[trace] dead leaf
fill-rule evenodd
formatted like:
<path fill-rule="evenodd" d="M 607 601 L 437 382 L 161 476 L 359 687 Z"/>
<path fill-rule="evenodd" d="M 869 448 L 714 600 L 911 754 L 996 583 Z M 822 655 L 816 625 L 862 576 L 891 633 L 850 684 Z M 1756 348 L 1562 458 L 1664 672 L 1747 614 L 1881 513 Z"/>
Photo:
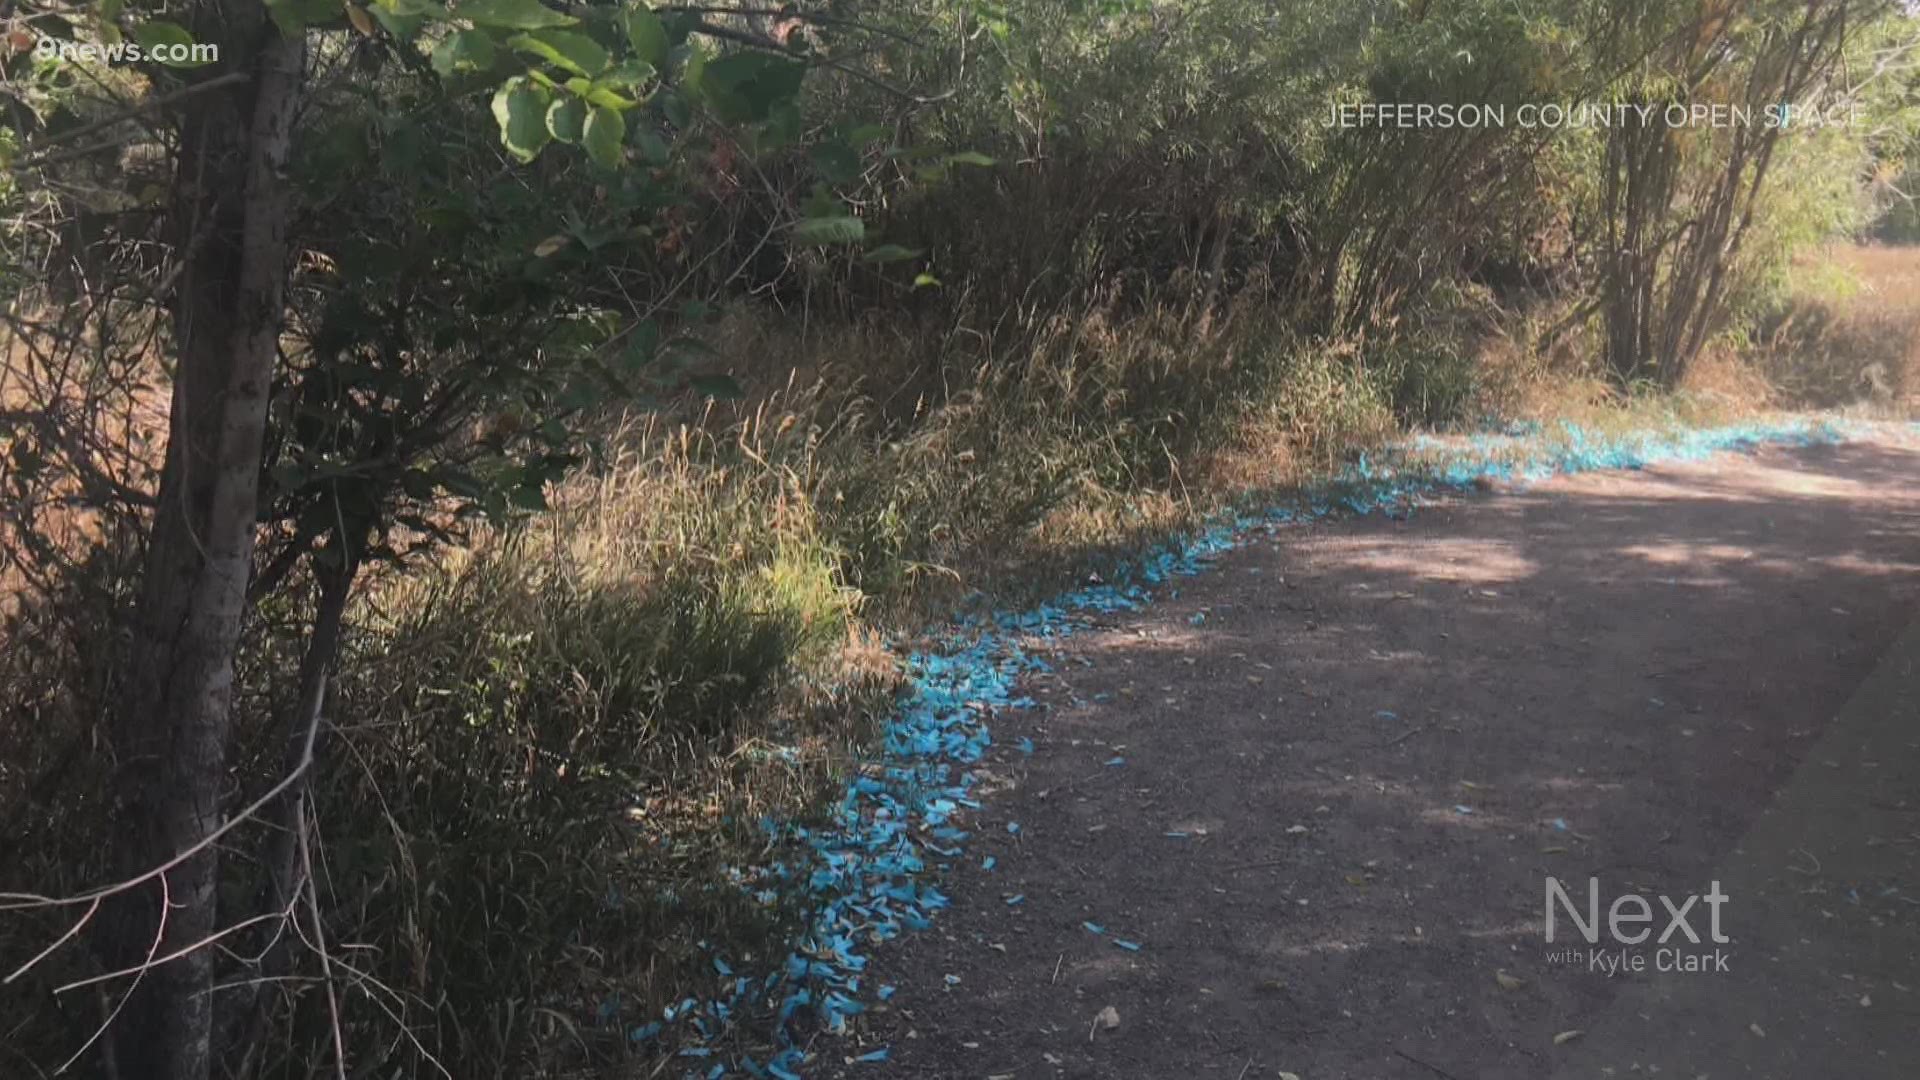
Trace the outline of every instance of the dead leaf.
<path fill-rule="evenodd" d="M 541 258 L 549 257 L 566 247 L 570 238 L 564 234 L 557 234 L 547 238 L 539 243 L 534 250 L 534 256 Z"/>
<path fill-rule="evenodd" d="M 1502 970 L 1497 969 L 1495 973 L 1495 981 L 1500 988 L 1507 991 L 1514 991 L 1525 985 L 1524 981 Z"/>
<path fill-rule="evenodd" d="M 1565 1044 L 1584 1035 L 1584 1031 L 1579 1029 L 1570 1029 L 1572 1030 L 1562 1031 L 1554 1036 L 1552 1042 L 1556 1046 Z"/>

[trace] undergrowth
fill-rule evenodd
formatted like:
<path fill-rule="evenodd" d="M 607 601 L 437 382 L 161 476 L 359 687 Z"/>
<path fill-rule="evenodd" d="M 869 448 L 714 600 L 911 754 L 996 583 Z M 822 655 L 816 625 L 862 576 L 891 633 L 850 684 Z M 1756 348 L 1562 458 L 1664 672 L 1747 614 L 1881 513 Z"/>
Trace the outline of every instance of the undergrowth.
<path fill-rule="evenodd" d="M 1703 363 L 1680 393 L 1612 389 L 1578 361 L 1592 350 L 1549 309 L 1513 316 L 1465 298 L 1417 331 L 1374 346 L 1303 338 L 1283 318 L 1245 309 L 1202 333 L 1172 310 L 1118 314 L 1094 304 L 1034 321 L 999 341 L 951 329 L 848 326 L 796 335 L 765 312 L 739 311 L 710 334 L 750 394 L 745 400 L 605 425 L 603 459 L 550 492 L 554 510 L 516 527 L 474 533 L 441 564 L 378 573 L 353 606 L 313 799 L 330 940 L 344 969 L 349 1056 L 379 1075 L 465 1077 L 606 1074 L 659 1053 L 645 1026 L 684 999 L 722 996 L 722 956 L 745 965 L 779 958 L 805 912 L 754 868 L 803 865 L 789 833 L 764 823 L 813 823 L 843 790 L 899 684 L 897 657 L 954 610 L 1032 600 L 1162 540 L 1342 469 L 1415 429 L 1434 433 L 1437 446 L 1516 423 L 1571 419 L 1596 435 L 1720 423 L 1769 404 L 1744 362 Z M 50 595 L 18 607 L 6 636 L 48 643 L 0 662 L 9 718 L 5 804 L 21 809 L 7 855 L 30 878 L 105 874 L 99 860 L 70 857 L 105 845 L 22 778 L 54 775 L 65 791 L 104 782 L 99 763 L 61 750 L 87 738 L 111 697 L 111 666 L 84 645 L 125 608 L 131 566 L 103 551 L 79 582 L 90 602 Z M 292 595 L 254 621 L 243 660 L 242 744 L 255 760 L 282 752 L 265 734 L 290 703 L 304 600 Z M 263 991 L 280 1039 L 263 1075 L 301 1077 L 333 1036 L 326 1001 L 310 982 L 292 979 Z M 99 1020 L 91 1009 L 35 1000 L 35 1038 L 84 1037 Z M 235 859 L 257 859 L 274 838 L 258 827 L 236 841 Z M 8 955 L 60 928 L 16 920 Z M 46 968 L 49 977 L 86 970 L 78 961 Z"/>

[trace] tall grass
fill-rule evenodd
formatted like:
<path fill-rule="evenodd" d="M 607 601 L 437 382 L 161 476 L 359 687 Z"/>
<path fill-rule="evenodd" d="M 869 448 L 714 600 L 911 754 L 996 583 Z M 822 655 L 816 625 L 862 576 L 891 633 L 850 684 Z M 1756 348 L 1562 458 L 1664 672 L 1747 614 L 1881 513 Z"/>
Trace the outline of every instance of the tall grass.
<path fill-rule="evenodd" d="M 771 371 L 816 371 L 813 383 L 773 382 L 738 407 L 612 429 L 608 461 L 552 493 L 556 509 L 519 529 L 488 533 L 438 567 L 376 579 L 356 611 L 317 816 L 324 830 L 333 938 L 356 945 L 370 999 L 350 1033 L 362 1058 L 392 1044 L 400 1023 L 457 1076 L 521 1075 L 615 1063 L 648 1050 L 625 1036 L 682 997 L 718 991 L 713 956 L 746 963 L 775 956 L 798 912 L 750 868 L 802 861 L 759 825 L 764 818 L 805 822 L 845 785 L 870 718 L 885 709 L 895 670 L 885 648 L 977 586 L 1014 593 L 1191 521 L 1228 494 L 1202 476 L 1232 456 L 1265 455 L 1273 485 L 1393 426 L 1385 385 L 1347 354 L 1299 345 L 1249 321 L 1241 333 L 1198 340 L 1170 315 L 1117 326 L 1095 311 L 1039 327 L 1024 354 L 949 355 L 912 404 L 870 397 L 900 344 L 850 329 L 800 345 L 749 324 L 730 333 Z M 281 1069 L 294 1076 L 330 1036 L 317 995 L 288 990 L 278 1015 L 291 1035 Z"/>
<path fill-rule="evenodd" d="M 745 401 L 607 424 L 604 459 L 549 493 L 554 509 L 517 527 L 481 532 L 439 564 L 374 575 L 353 608 L 313 802 L 328 934 L 346 974 L 349 1054 L 381 1075 L 497 1077 L 619 1071 L 656 1051 L 629 1034 L 681 998 L 719 992 L 715 955 L 743 965 L 777 959 L 801 913 L 771 867 L 803 865 L 789 835 L 763 829 L 764 819 L 808 823 L 842 790 L 897 681 L 892 653 L 960 602 L 1017 601 L 1199 520 L 1218 507 L 1315 478 L 1411 426 L 1474 426 L 1490 416 L 1574 416 L 1593 424 L 1706 419 L 1714 395 L 1626 399 L 1591 378 L 1590 332 L 1550 333 L 1556 311 L 1505 313 L 1464 294 L 1390 342 L 1370 345 L 1302 339 L 1278 313 L 1233 305 L 1210 331 L 1177 306 L 1122 312 L 1097 297 L 985 331 L 847 325 L 801 334 L 769 312 L 740 311 L 712 335 L 751 393 Z M 91 726 L 111 692 L 109 664 L 85 646 L 114 614 L 48 596 L 14 616 L 8 640 L 44 642 L 4 659 L 7 805 L 31 809 L 8 854 L 48 890 L 104 871 L 69 856 L 99 846 L 82 819 L 38 805 L 24 778 L 45 773 Z M 245 775 L 274 775 L 271 718 L 288 706 L 304 602 L 295 591 L 251 626 L 242 672 Z M 275 1036 L 264 1076 L 304 1076 L 332 1039 L 326 1003 L 304 954 L 294 975 L 260 990 Z M 6 1001 L 50 1047 L 90 1031 L 91 1014 L 52 1008 L 28 987 Z M 127 560 L 101 557 L 91 587 L 110 595 L 128 579 Z M 273 841 L 264 828 L 239 837 L 233 859 L 245 867 Z M 10 922 L 9 955 L 49 929 Z M 101 779 L 84 754 L 63 779 L 83 786 Z"/>

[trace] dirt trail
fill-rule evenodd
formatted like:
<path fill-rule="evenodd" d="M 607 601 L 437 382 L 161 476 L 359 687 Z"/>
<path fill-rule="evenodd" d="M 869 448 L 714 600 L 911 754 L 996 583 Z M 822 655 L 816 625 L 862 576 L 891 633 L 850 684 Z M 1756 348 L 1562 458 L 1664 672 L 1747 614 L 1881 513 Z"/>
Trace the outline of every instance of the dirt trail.
<path fill-rule="evenodd" d="M 1920 708 L 1899 678 L 1871 675 L 1915 616 L 1920 589 L 1920 449 L 1882 442 L 1761 453 L 1631 473 L 1586 475 L 1422 509 L 1409 521 L 1366 519 L 1285 530 L 1237 551 L 1151 608 L 1067 640 L 1031 692 L 1049 707 L 998 719 L 991 794 L 966 860 L 944 882 L 956 901 L 932 929 L 882 949 L 868 978 L 900 988 L 869 1020 L 866 1038 L 892 1044 L 888 1064 L 846 1066 L 845 1076 L 1064 1077 L 1539 1078 L 1560 1075 L 1920 1077 Z M 1588 877 L 1601 880 L 1601 910 L 1629 889 L 1647 895 L 1656 937 L 1669 920 L 1656 895 L 1680 902 L 1722 880 L 1726 973 L 1607 975 L 1553 960 L 1543 930 L 1546 876 L 1561 878 L 1584 913 Z M 1104 1006 L 1118 1010 L 1119 1028 L 1088 1033 Z M 1710 934 L 1704 900 L 1687 917 L 1703 938 Z"/>

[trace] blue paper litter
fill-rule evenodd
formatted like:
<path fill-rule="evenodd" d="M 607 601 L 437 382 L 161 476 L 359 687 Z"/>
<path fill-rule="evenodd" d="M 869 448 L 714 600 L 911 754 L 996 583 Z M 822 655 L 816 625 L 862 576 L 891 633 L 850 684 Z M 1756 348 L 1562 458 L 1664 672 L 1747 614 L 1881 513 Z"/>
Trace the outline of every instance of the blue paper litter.
<path fill-rule="evenodd" d="M 872 769 L 855 778 L 819 828 L 762 820 L 764 832 L 805 849 L 803 864 L 739 868 L 735 883 L 765 905 L 785 896 L 805 899 L 811 912 L 786 961 L 761 977 L 735 977 L 720 997 L 676 1003 L 657 1020 L 628 1028 L 636 1044 L 662 1038 L 684 1050 L 705 1051 L 752 1003 L 778 1007 L 771 1037 L 779 1048 L 763 1063 L 744 1056 L 734 1064 L 749 1075 L 798 1080 L 806 1059 L 794 1036 L 815 1027 L 840 1032 L 859 1010 L 865 948 L 924 927 L 950 902 L 928 879 L 929 855 L 956 858 L 970 835 L 950 821 L 977 806 L 972 769 L 993 745 L 987 719 L 998 711 L 1035 708 L 1035 701 L 1016 692 L 1021 676 L 1051 668 L 1028 650 L 1027 641 L 1050 642 L 1077 632 L 1095 615 L 1138 610 L 1155 598 L 1152 589 L 1197 573 L 1251 534 L 1268 535 L 1273 526 L 1347 514 L 1409 515 L 1422 500 L 1491 479 L 1517 483 L 1600 469 L 1634 469 L 1665 460 L 1697 460 L 1723 450 L 1750 450 L 1765 444 L 1809 445 L 1842 442 L 1853 429 L 1833 423 L 1787 422 L 1661 434 L 1596 436 L 1572 425 L 1517 425 L 1461 441 L 1412 436 L 1402 447 L 1432 459 L 1403 465 L 1364 456 L 1335 478 L 1263 513 L 1227 515 L 1193 533 L 1154 547 L 1108 575 L 1027 611 L 969 616 L 951 626 L 940 649 L 913 653 L 905 664 L 910 686 L 883 735 Z M 1032 739 L 1022 737 L 1015 746 L 1023 755 L 1036 752 Z M 733 970 L 716 956 L 714 970 L 727 977 Z M 1119 948 L 1135 951 L 1138 943 L 1111 938 Z M 885 1001 L 894 990 L 883 986 L 874 993 Z M 794 1028 L 804 1011 L 812 1025 Z"/>

